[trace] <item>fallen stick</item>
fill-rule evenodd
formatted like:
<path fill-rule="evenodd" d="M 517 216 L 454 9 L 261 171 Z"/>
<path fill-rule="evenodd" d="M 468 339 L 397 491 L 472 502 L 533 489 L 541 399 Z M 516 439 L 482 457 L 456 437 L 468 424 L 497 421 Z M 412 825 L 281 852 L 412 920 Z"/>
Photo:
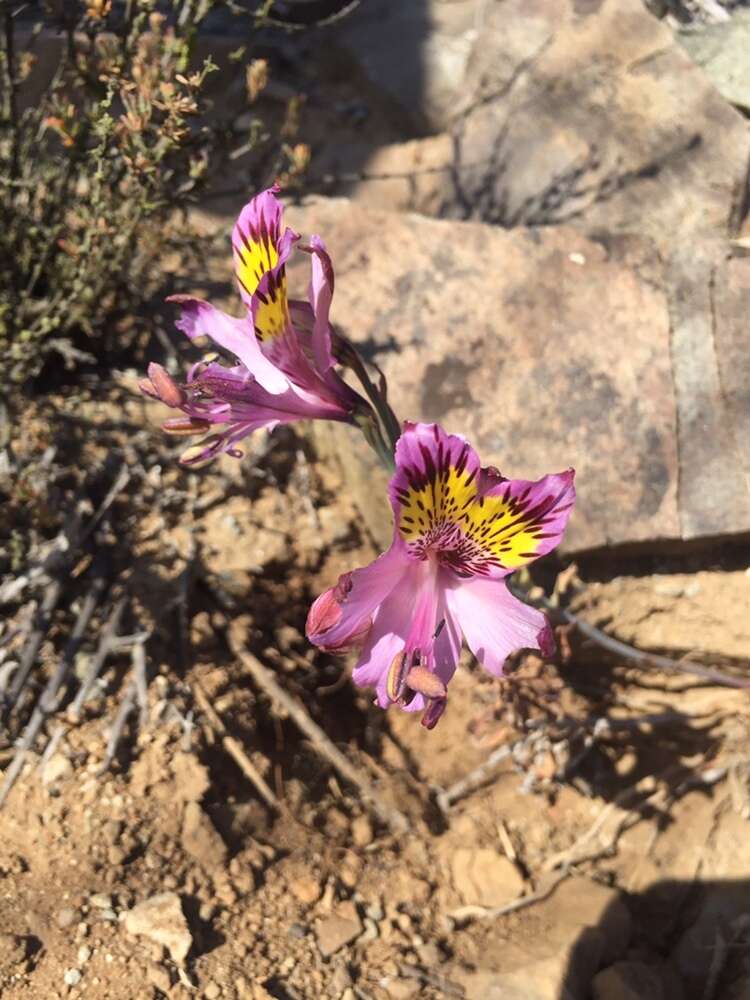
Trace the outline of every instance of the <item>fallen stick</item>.
<path fill-rule="evenodd" d="M 122 616 L 128 599 L 126 595 L 122 595 L 115 603 L 103 630 L 97 649 L 87 673 L 73 702 L 69 707 L 67 713 L 71 722 L 79 722 L 84 703 L 104 664 L 111 650 L 112 640 L 116 638 Z"/>
<path fill-rule="evenodd" d="M 49 627 L 52 615 L 61 597 L 63 586 L 61 579 L 55 578 L 48 584 L 42 604 L 35 616 L 35 622 L 23 651 L 20 662 L 6 696 L 3 698 L 2 716 L 5 720 L 15 706 L 25 686 L 37 657 L 42 641 Z"/>
<path fill-rule="evenodd" d="M 388 805 L 377 792 L 367 777 L 344 756 L 309 715 L 303 705 L 287 693 L 278 683 L 273 673 L 245 648 L 242 641 L 235 635 L 236 627 L 233 623 L 228 630 L 228 639 L 231 650 L 243 664 L 261 689 L 268 695 L 270 699 L 283 709 L 299 729 L 311 742 L 315 750 L 329 761 L 342 778 L 357 788 L 365 803 L 379 819 L 389 827 L 393 833 L 404 834 L 410 826 L 406 818 L 397 808 Z"/>
<path fill-rule="evenodd" d="M 277 812 L 283 811 L 281 804 L 273 792 L 238 741 L 227 733 L 226 728 L 221 718 L 211 704 L 204 690 L 198 683 L 194 682 L 192 686 L 193 697 L 198 706 L 206 717 L 210 726 L 220 738 L 222 745 L 227 753 L 235 762 L 270 808 Z"/>
<path fill-rule="evenodd" d="M 536 892 L 527 896 L 522 896 L 503 906 L 490 908 L 477 905 L 468 905 L 449 912 L 448 917 L 458 925 L 462 925 L 472 920 L 479 919 L 495 919 L 528 907 L 549 897 L 560 883 L 572 874 L 571 868 L 565 868 L 545 886 Z"/>

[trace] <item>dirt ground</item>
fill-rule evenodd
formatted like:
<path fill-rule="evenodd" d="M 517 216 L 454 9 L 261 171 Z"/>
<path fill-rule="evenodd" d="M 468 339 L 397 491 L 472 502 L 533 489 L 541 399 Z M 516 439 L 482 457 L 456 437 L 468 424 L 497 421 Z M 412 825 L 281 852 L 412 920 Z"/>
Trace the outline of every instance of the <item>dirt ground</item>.
<path fill-rule="evenodd" d="M 288 431 L 252 442 L 252 455 L 191 474 L 179 469 L 155 425 L 159 415 L 138 397 L 128 374 L 106 389 L 65 391 L 32 410 L 13 446 L 24 471 L 6 499 L 7 527 L 32 510 L 37 534 L 54 536 L 59 514 L 89 496 L 88 516 L 101 504 L 121 461 L 130 474 L 66 579 L 63 598 L 41 645 L 41 682 L 55 667 L 100 558 L 108 564 L 109 609 L 121 587 L 129 602 L 118 633 L 132 638 L 111 651 L 78 719 L 59 711 L 31 752 L 3 810 L 0 849 L 0 991 L 12 998 L 260 998 L 557 997 L 564 977 L 634 961 L 657 972 L 664 998 L 693 997 L 685 940 L 705 916 L 705 891 L 731 949 L 710 937 L 695 977 L 715 968 L 712 997 L 744 997 L 750 970 L 736 904 L 708 889 L 747 876 L 750 861 L 747 743 L 750 715 L 746 692 L 622 664 L 558 625 L 559 655 L 550 662 L 522 655 L 502 683 L 480 674 L 467 659 L 451 688 L 449 710 L 431 734 L 412 715 L 377 710 L 348 680 L 347 664 L 308 647 L 302 630 L 309 600 L 342 571 L 374 555 L 355 512 L 340 492 L 336 469 L 318 462 L 311 441 Z M 226 643 L 230 624 L 386 800 L 409 817 L 408 832 L 394 835 L 369 812 L 364 801 L 260 689 Z M 132 650 L 146 649 L 148 700 L 130 711 L 112 761 L 106 765 L 109 732 L 130 688 Z M 21 596 L 8 601 L 0 637 L 4 662 L 18 657 L 26 634 Z M 441 794 L 503 747 L 514 747 L 482 784 L 447 807 Z M 723 607 L 721 627 L 703 635 L 703 653 L 746 626 L 746 606 L 739 599 Z M 270 809 L 227 748 L 226 735 L 238 741 L 280 805 Z M 603 608 L 602 567 L 582 568 L 576 607 Z M 674 578 L 650 574 L 630 593 L 614 580 L 622 621 L 642 606 L 644 588 Z M 106 617 L 104 610 L 74 658 L 76 676 L 87 673 Z M 578 943 L 586 927 L 599 929 L 603 951 L 576 971 Z M 544 899 L 502 916 L 494 909 L 537 893 Z M 132 908 L 164 893 L 154 912 L 133 922 Z M 10 767 L 16 722 L 0 750 L 0 768 Z M 45 496 L 34 489 L 43 468 L 54 482 Z M 77 474 L 67 463 L 79 454 Z"/>

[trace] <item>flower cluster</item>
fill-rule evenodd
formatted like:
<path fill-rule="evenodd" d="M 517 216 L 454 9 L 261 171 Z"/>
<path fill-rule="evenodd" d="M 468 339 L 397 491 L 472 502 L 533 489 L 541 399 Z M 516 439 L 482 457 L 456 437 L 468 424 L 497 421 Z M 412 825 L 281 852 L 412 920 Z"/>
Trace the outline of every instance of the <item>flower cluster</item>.
<path fill-rule="evenodd" d="M 562 537 L 575 500 L 573 469 L 532 481 L 506 479 L 493 467 L 483 467 L 475 451 L 462 436 L 447 433 L 439 424 L 405 423 L 392 437 L 390 500 L 394 522 L 392 546 L 368 566 L 346 573 L 314 602 L 307 617 L 307 638 L 319 648 L 336 653 L 358 650 L 354 683 L 375 690 L 378 705 L 423 712 L 422 725 L 432 729 L 446 709 L 448 687 L 464 640 L 484 668 L 499 677 L 509 654 L 526 647 L 550 654 L 555 643 L 546 615 L 510 594 L 506 580 L 513 572 L 554 549 Z M 203 461 L 224 450 L 236 454 L 236 443 L 254 429 L 306 417 L 364 423 L 359 417 L 375 418 L 367 403 L 345 383 L 335 369 L 329 311 L 333 289 L 333 266 L 320 238 L 314 236 L 305 250 L 311 255 L 312 273 L 308 303 L 287 301 L 284 266 L 299 236 L 281 228 L 281 209 L 273 189 L 255 198 L 241 213 L 233 233 L 235 272 L 247 315 L 234 319 L 200 300 L 175 296 L 183 311 L 177 326 L 191 338 L 205 334 L 234 358 L 230 368 L 209 360 L 196 364 L 180 386 L 159 365 L 151 365 L 144 390 L 184 413 L 164 426 L 173 433 L 212 431 L 199 446 L 189 449 L 182 461 Z M 383 398 L 379 404 L 365 375 L 363 384 L 387 430 L 396 423 Z"/>

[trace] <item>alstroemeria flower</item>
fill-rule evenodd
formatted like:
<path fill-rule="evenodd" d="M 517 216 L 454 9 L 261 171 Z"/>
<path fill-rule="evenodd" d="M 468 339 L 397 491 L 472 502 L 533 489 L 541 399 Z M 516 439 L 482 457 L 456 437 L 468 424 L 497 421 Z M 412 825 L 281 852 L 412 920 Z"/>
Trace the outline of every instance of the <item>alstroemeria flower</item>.
<path fill-rule="evenodd" d="M 243 317 L 230 316 L 205 301 L 180 294 L 168 299 L 182 306 L 177 327 L 191 339 L 206 336 L 236 359 L 236 364 L 227 367 L 210 358 L 193 366 L 182 384 L 176 383 L 159 364 L 149 366 L 149 378 L 140 384 L 143 391 L 182 411 L 184 416 L 166 422 L 163 429 L 174 434 L 210 433 L 201 444 L 188 449 L 181 459 L 186 463 L 202 462 L 223 451 L 238 455 L 235 444 L 254 430 L 306 418 L 351 422 L 355 413 L 368 409 L 363 399 L 343 381 L 334 368 L 329 313 L 334 281 L 332 263 L 321 239 L 314 235 L 305 249 L 310 255 L 312 271 L 308 302 L 288 301 L 285 265 L 299 236 L 288 228 L 282 230 L 282 207 L 275 186 L 252 199 L 242 210 L 232 232 L 235 277 L 247 312 Z"/>
<path fill-rule="evenodd" d="M 396 450 L 396 470 L 388 488 L 395 523 L 392 547 L 368 566 L 343 575 L 335 586 L 320 596 L 311 607 L 307 623 L 307 637 L 320 648 L 339 652 L 357 646 L 362 648 L 353 674 L 356 685 L 375 688 L 381 708 L 395 703 L 409 711 L 425 710 L 422 724 L 432 729 L 445 709 L 448 684 L 456 667 L 463 639 L 486 670 L 500 677 L 508 655 L 522 648 L 537 649 L 547 656 L 554 648 L 553 633 L 544 613 L 519 601 L 507 589 L 506 576 L 555 548 L 561 539 L 575 499 L 573 470 L 544 477 L 536 482 L 506 479 L 492 468 L 482 468 L 478 456 L 462 436 L 447 434 L 438 424 L 406 424 Z"/>

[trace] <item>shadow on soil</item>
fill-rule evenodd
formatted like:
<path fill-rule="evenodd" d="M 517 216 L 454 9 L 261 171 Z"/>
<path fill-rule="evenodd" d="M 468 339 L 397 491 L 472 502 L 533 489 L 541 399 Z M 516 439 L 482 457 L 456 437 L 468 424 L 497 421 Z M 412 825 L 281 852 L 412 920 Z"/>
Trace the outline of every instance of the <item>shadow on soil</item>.
<path fill-rule="evenodd" d="M 571 949 L 564 976 L 554 1000 L 613 1000 L 630 996 L 642 1000 L 743 1000 L 750 995 L 750 880 L 658 881 L 642 892 L 630 894 L 612 903 L 595 926 L 584 929 Z"/>

